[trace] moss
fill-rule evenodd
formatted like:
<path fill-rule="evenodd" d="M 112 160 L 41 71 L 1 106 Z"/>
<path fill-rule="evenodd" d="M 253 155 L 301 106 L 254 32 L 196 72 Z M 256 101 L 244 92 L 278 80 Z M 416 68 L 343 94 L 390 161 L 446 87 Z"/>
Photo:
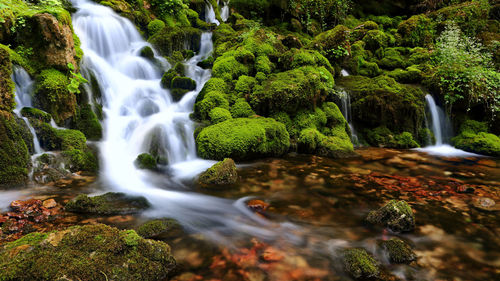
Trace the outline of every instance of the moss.
<path fill-rule="evenodd" d="M 424 63 L 428 63 L 430 60 L 431 55 L 430 50 L 419 47 L 417 47 L 410 50 L 410 56 L 407 62 L 411 65 L 415 65 Z"/>
<path fill-rule="evenodd" d="M 150 22 L 147 27 L 148 29 L 149 36 L 151 36 L 155 34 L 159 31 L 165 27 L 165 22 L 159 19 L 155 19 Z"/>
<path fill-rule="evenodd" d="M 224 159 L 224 160 L 217 163 L 207 170 L 201 174 L 198 178 L 198 183 L 206 187 L 212 185 L 224 185 L 233 184 L 237 182 L 238 178 L 235 162 L 229 158 Z"/>
<path fill-rule="evenodd" d="M 99 141 L 102 137 L 103 133 L 103 129 L 101 124 L 96 115 L 93 111 L 90 105 L 86 104 L 88 105 L 84 105 L 80 108 L 76 117 L 76 128 L 83 133 L 88 140 Z"/>
<path fill-rule="evenodd" d="M 157 237 L 162 234 L 171 230 L 174 228 L 176 228 L 180 227 L 178 223 L 175 220 L 171 219 L 156 219 L 145 223 L 138 227 L 136 231 L 138 235 L 139 235 L 144 238 L 152 238 Z"/>
<path fill-rule="evenodd" d="M 199 134 L 196 139 L 198 153 L 202 158 L 220 160 L 226 158 L 230 158 L 238 160 L 252 159 L 261 157 L 274 156 L 279 156 L 287 152 L 289 145 L 289 136 L 284 125 L 269 118 L 256 118 L 254 119 L 246 118 L 233 119 L 204 128 Z"/>
<path fill-rule="evenodd" d="M 347 48 L 349 43 L 348 40 L 350 32 L 349 28 L 345 26 L 341 25 L 337 25 L 336 27 L 332 29 L 319 34 L 315 37 L 312 43 L 313 46 L 320 51 L 324 52 L 329 54 L 327 58 L 333 61 L 338 58 L 332 53 L 328 51 L 332 50 L 336 50 L 340 48 Z"/>
<path fill-rule="evenodd" d="M 227 120 L 232 119 L 231 113 L 226 109 L 218 107 L 216 107 L 210 111 L 209 116 L 212 123 L 213 124 L 215 124 L 226 121 Z"/>
<path fill-rule="evenodd" d="M 11 79 L 12 73 L 12 65 L 9 52 L 5 48 L 0 48 L 0 111 L 10 112 L 15 108 L 14 99 L 14 83 Z"/>
<path fill-rule="evenodd" d="M 381 126 L 376 128 L 365 132 L 365 137 L 368 143 L 373 146 L 385 147 L 394 148 L 401 148 L 406 149 L 419 147 L 419 144 L 413 139 L 413 135 L 409 132 L 404 132 L 400 134 L 395 134 L 388 129 L 386 126 Z"/>
<path fill-rule="evenodd" d="M 225 52 L 223 56 L 217 58 L 215 61 L 212 69 L 214 77 L 222 78 L 226 81 L 231 81 L 238 78 L 239 76 L 246 75 L 250 74 L 250 67 L 239 62 L 236 59 L 234 51 L 229 52 Z"/>
<path fill-rule="evenodd" d="M 416 260 L 417 258 L 416 254 L 415 254 L 410 246 L 405 242 L 398 238 L 392 238 L 382 242 L 382 246 L 387 252 L 389 256 L 391 263 L 398 263 L 396 264 L 405 263 L 409 263 Z"/>
<path fill-rule="evenodd" d="M 198 95 L 196 99 L 196 102 L 203 100 L 206 94 L 210 92 L 216 92 L 225 93 L 229 91 L 228 86 L 224 80 L 220 78 L 216 78 L 212 77 L 205 83 L 203 88 Z"/>
<path fill-rule="evenodd" d="M 29 155 L 30 154 L 34 154 L 34 145 L 33 136 L 27 123 L 24 119 L 16 116 L 14 116 L 14 118 L 18 126 L 18 131 L 21 136 L 22 140 L 23 140 L 27 147 Z"/>
<path fill-rule="evenodd" d="M 172 95 L 175 101 L 179 101 L 186 92 L 192 91 L 196 89 L 196 82 L 190 78 L 188 77 L 183 77 L 175 76 L 177 77 L 173 77 L 172 82 L 171 80 Z"/>
<path fill-rule="evenodd" d="M 377 76 L 382 73 L 377 63 L 373 62 L 367 61 L 360 56 L 358 56 L 354 58 L 355 61 L 357 66 L 354 72 L 353 73 L 364 76 L 373 77 Z"/>
<path fill-rule="evenodd" d="M 412 231 L 415 227 L 415 218 L 413 212 L 411 208 L 405 201 L 401 200 L 401 201 L 392 200 L 376 211 L 373 211 L 368 214 L 367 219 L 369 223 L 382 225 L 386 227 L 395 232 L 407 232 Z"/>
<path fill-rule="evenodd" d="M 22 137 L 20 130 L 22 130 L 11 115 L 5 113 L 0 111 L 0 185 L 8 185 L 10 186 L 24 183 L 28 178 L 28 168 L 30 164 L 30 159 L 27 146 Z"/>
<path fill-rule="evenodd" d="M 335 70 L 327 59 L 317 51 L 293 49 L 283 54 L 280 58 L 280 65 L 282 69 L 286 70 L 290 70 L 304 66 L 310 66 L 325 67 L 330 73 L 334 74 Z"/>
<path fill-rule="evenodd" d="M 378 64 L 382 67 L 388 69 L 404 68 L 406 65 L 406 60 L 397 49 L 398 48 L 388 48 L 384 50 L 384 57 L 380 60 Z"/>
<path fill-rule="evenodd" d="M 268 10 L 272 2 L 268 0 L 230 0 L 230 6 L 236 10 L 240 14 L 247 18 L 260 18 L 264 17 Z"/>
<path fill-rule="evenodd" d="M 260 72 L 266 74 L 270 74 L 273 70 L 274 67 L 273 64 L 267 56 L 258 56 L 255 63 L 255 71 Z"/>
<path fill-rule="evenodd" d="M 460 127 L 460 133 L 469 132 L 477 134 L 477 133 L 484 132 L 488 132 L 488 127 L 486 122 L 481 122 L 474 120 L 467 120 L 463 122 Z"/>
<path fill-rule="evenodd" d="M 409 132 L 404 132 L 398 135 L 397 135 L 395 139 L 397 148 L 405 148 L 403 149 L 414 148 L 419 147 L 419 144 L 413 139 L 413 135 Z"/>
<path fill-rule="evenodd" d="M 470 131 L 465 131 L 460 134 L 452 139 L 453 144 L 458 148 L 467 151 L 480 154 L 494 156 L 500 156 L 500 138 L 496 135 L 484 132 L 480 132 L 476 134 Z"/>
<path fill-rule="evenodd" d="M 147 153 L 143 153 L 139 155 L 138 155 L 135 161 L 134 162 L 135 166 L 140 169 L 144 169 L 153 170 L 157 169 L 157 162 L 155 158 L 151 154 Z"/>
<path fill-rule="evenodd" d="M 423 15 L 415 15 L 400 23 L 398 27 L 398 33 L 399 35 L 398 44 L 411 47 L 424 46 L 430 45 L 433 41 L 434 29 L 433 31 L 432 22 L 427 16 Z"/>
<path fill-rule="evenodd" d="M 69 80 L 64 74 L 54 69 L 48 69 L 42 71 L 36 79 L 36 85 L 34 95 L 34 105 L 39 108 L 51 114 L 57 124 L 61 124 L 67 119 L 73 116 L 76 111 L 76 96 L 68 91 Z"/>
<path fill-rule="evenodd" d="M 257 85 L 257 81 L 254 77 L 243 75 L 238 78 L 238 79 L 235 85 L 235 89 L 234 90 L 240 95 L 248 95 L 253 92 L 255 85 Z"/>
<path fill-rule="evenodd" d="M 170 252 L 170 247 L 164 243 L 140 238 L 132 231 L 123 231 L 101 224 L 96 225 L 78 226 L 46 234 L 36 233 L 30 234 L 24 238 L 7 244 L 0 250 L 0 266 L 2 270 L 1 276 L 2 280 L 58 280 L 62 279 L 81 280 L 104 280 L 108 278 L 112 280 L 164 280 L 175 265 L 175 261 Z"/>
<path fill-rule="evenodd" d="M 129 196 L 123 193 L 114 193 L 110 192 L 99 196 L 89 197 L 87 195 L 81 194 L 66 204 L 65 208 L 68 211 L 77 213 L 96 214 L 106 215 L 123 214 L 133 214 L 148 209 L 150 206 L 149 202 L 142 196 Z"/>
<path fill-rule="evenodd" d="M 202 31 L 200 29 L 189 27 L 171 27 L 167 26 L 162 29 L 158 31 L 150 37 L 148 41 L 153 45 L 155 49 L 159 51 L 161 55 L 167 56 L 171 55 L 175 51 L 180 51 L 185 50 L 186 46 L 190 49 L 194 51 L 198 51 L 200 46 L 201 36 Z"/>
<path fill-rule="evenodd" d="M 405 70 L 398 68 L 386 74 L 390 77 L 393 78 L 398 82 L 401 83 L 416 83 L 421 82 L 423 78 L 423 74 L 422 71 L 415 66 L 410 66 Z"/>
<path fill-rule="evenodd" d="M 148 46 L 144 46 L 139 52 L 139 55 L 144 58 L 151 60 L 153 60 L 155 56 L 152 48 Z"/>
<path fill-rule="evenodd" d="M 309 128 L 301 131 L 298 139 L 298 143 L 299 151 L 307 153 L 316 154 L 322 156 L 331 157 L 335 158 L 353 156 L 353 146 L 348 135 L 346 134 L 345 130 L 339 132 L 333 136 L 326 136 L 314 128 Z"/>
<path fill-rule="evenodd" d="M 234 53 L 234 56 L 235 58 L 238 62 L 246 65 L 255 63 L 255 55 L 250 51 L 243 47 L 239 47 Z"/>
<path fill-rule="evenodd" d="M 380 271 L 379 266 L 375 259 L 370 255 L 363 249 L 352 248 L 354 249 L 348 249 L 343 251 L 343 261 L 345 270 L 352 276 L 357 279 L 364 279 L 376 277 L 379 275 Z"/>
<path fill-rule="evenodd" d="M 381 126 L 385 126 L 390 130 L 396 133 L 400 133 L 406 131 L 416 134 L 423 125 L 425 117 L 425 109 L 424 98 L 425 94 L 421 89 L 407 85 L 398 84 L 394 79 L 387 76 L 379 76 L 372 79 L 367 77 L 351 75 L 353 76 L 343 77 L 339 83 L 344 89 L 350 93 L 352 112 L 356 112 L 353 116 L 353 121 L 362 127 L 369 128 L 373 128 Z"/>
<path fill-rule="evenodd" d="M 79 149 L 81 150 L 85 149 L 86 145 L 86 140 L 85 135 L 81 132 L 77 130 L 63 129 L 59 129 L 61 130 L 56 130 L 56 137 L 59 139 L 60 143 L 60 149 L 63 150 Z"/>
<path fill-rule="evenodd" d="M 34 108 L 29 107 L 25 107 L 21 109 L 21 112 L 20 112 L 22 116 L 27 118 L 32 119 L 41 120 L 39 121 L 44 122 L 48 123 L 51 121 L 52 117 L 51 115 L 41 110 Z"/>
<path fill-rule="evenodd" d="M 87 149 L 83 150 L 75 149 L 71 149 L 62 152 L 63 156 L 67 158 L 67 163 L 66 168 L 73 172 L 79 171 L 83 171 L 96 172 L 98 169 L 98 162 L 96 157 L 91 151 Z"/>
<path fill-rule="evenodd" d="M 292 113 L 296 112 L 301 108 L 311 108 L 323 102 L 333 91 L 334 80 L 332 75 L 328 70 L 323 67 L 316 68 L 311 66 L 307 66 L 287 71 L 270 75 L 268 80 L 263 83 L 262 87 L 256 88 L 250 96 L 249 100 L 251 105 L 259 114 L 268 115 L 278 112 L 282 112 Z"/>
<path fill-rule="evenodd" d="M 255 115 L 255 113 L 252 109 L 251 107 L 245 99 L 241 98 L 235 102 L 235 104 L 231 106 L 231 114 L 233 118 L 239 118 L 250 117 L 254 115 Z"/>
<path fill-rule="evenodd" d="M 202 120 L 209 120 L 209 114 L 211 110 L 217 107 L 222 108 L 228 110 L 229 108 L 229 103 L 224 94 L 216 91 L 212 91 L 207 93 L 202 100 L 195 103 L 194 108 L 194 115 L 197 119 Z"/>
<path fill-rule="evenodd" d="M 390 36 L 383 32 L 384 31 L 376 30 L 371 30 L 366 33 L 362 40 L 366 43 L 366 49 L 373 51 L 374 51 L 380 48 L 384 48 L 388 46 L 390 44 L 391 40 Z"/>
<path fill-rule="evenodd" d="M 454 5 L 450 5 L 432 13 L 429 16 L 440 23 L 440 27 L 444 27 L 444 25 L 452 21 L 459 25 L 462 31 L 466 33 L 469 36 L 474 36 L 486 26 L 488 19 L 488 15 L 491 7 L 487 0 L 477 0 L 475 1 L 470 1 Z"/>

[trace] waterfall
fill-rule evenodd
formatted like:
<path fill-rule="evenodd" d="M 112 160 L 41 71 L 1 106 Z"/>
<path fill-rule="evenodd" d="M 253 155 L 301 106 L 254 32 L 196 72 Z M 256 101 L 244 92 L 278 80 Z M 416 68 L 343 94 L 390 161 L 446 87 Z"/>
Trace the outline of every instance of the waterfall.
<path fill-rule="evenodd" d="M 340 99 L 341 111 L 344 117 L 348 123 L 351 133 L 351 140 L 354 145 L 357 145 L 359 142 L 357 134 L 355 129 L 353 125 L 352 119 L 351 104 L 351 99 L 349 93 L 348 93 L 344 90 L 342 90 L 339 96 Z"/>
<path fill-rule="evenodd" d="M 214 23 L 217 25 L 221 24 L 220 23 L 216 18 L 214 7 L 212 5 L 208 5 L 208 3 L 205 7 L 205 13 L 206 21 L 209 23 Z"/>
<path fill-rule="evenodd" d="M 452 128 L 451 123 L 445 113 L 436 103 L 432 95 L 428 94 L 425 97 L 427 108 L 430 114 L 431 126 L 429 126 L 428 122 L 426 117 L 426 125 L 428 129 L 432 131 L 434 135 L 435 141 L 434 145 L 433 145 L 418 149 L 417 150 L 440 156 L 460 157 L 477 156 L 479 155 L 460 150 L 455 148 L 448 143 L 452 136 Z"/>
<path fill-rule="evenodd" d="M 229 4 L 230 0 L 225 1 L 223 0 L 222 3 L 222 7 L 220 8 L 221 12 L 221 18 L 225 23 L 228 20 L 230 12 L 229 9 Z M 219 5 L 219 0 L 218 3 Z"/>
<path fill-rule="evenodd" d="M 35 130 L 27 118 L 22 116 L 20 112 L 22 108 L 27 107 L 32 107 L 32 97 L 34 82 L 24 68 L 23 68 L 14 64 L 13 69 L 12 79 L 15 84 L 15 97 L 16 107 L 13 112 L 19 117 L 23 119 L 27 125 L 33 137 L 34 147 L 34 155 L 39 154 L 43 152 L 36 134 Z"/>

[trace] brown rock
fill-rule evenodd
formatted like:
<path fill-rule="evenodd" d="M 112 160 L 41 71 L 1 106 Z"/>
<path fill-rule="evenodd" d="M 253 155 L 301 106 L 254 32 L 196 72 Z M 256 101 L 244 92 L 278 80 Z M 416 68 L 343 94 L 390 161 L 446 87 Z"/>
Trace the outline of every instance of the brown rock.
<path fill-rule="evenodd" d="M 53 208 L 57 206 L 57 202 L 53 199 L 48 199 L 42 202 L 43 206 L 43 207 L 48 208 L 48 209 Z"/>

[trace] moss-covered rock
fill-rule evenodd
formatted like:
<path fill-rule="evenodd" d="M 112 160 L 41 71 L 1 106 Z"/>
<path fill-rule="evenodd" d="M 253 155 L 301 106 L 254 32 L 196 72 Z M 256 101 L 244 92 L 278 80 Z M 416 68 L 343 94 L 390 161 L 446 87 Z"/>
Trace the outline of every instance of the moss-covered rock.
<path fill-rule="evenodd" d="M 462 133 L 452 139 L 454 146 L 460 149 L 471 152 L 485 155 L 494 156 L 500 156 L 500 138 L 496 135 L 485 132 L 474 133 L 470 131 L 462 131 Z"/>
<path fill-rule="evenodd" d="M 433 39 L 434 31 L 432 26 L 432 22 L 427 16 L 423 15 L 415 15 L 400 23 L 398 27 L 398 44 L 406 46 L 414 47 L 421 46 L 426 46 L 432 43 Z"/>
<path fill-rule="evenodd" d="M 268 80 L 264 82 L 262 86 L 255 89 L 253 93 L 249 96 L 249 101 L 252 106 L 259 114 L 266 115 L 279 112 L 296 113 L 299 109 L 312 108 L 316 105 L 320 105 L 333 92 L 334 80 L 332 75 L 325 67 L 318 67 L 306 66 L 284 72 L 270 75 Z"/>
<path fill-rule="evenodd" d="M 366 43 L 366 49 L 373 51 L 375 51 L 379 49 L 380 48 L 384 48 L 390 45 L 394 44 L 394 38 L 391 38 L 391 36 L 382 31 L 378 30 L 371 30 L 366 33 L 362 40 Z"/>
<path fill-rule="evenodd" d="M 153 45 L 155 49 L 159 51 L 161 55 L 167 56 L 171 55 L 175 51 L 180 51 L 184 50 L 186 46 L 190 49 L 196 52 L 199 51 L 201 36 L 202 31 L 200 29 L 191 27 L 174 27 L 166 26 L 153 34 L 148 41 Z"/>
<path fill-rule="evenodd" d="M 229 103 L 224 93 L 217 91 L 211 91 L 204 95 L 203 99 L 195 103 L 194 110 L 194 115 L 197 119 L 202 120 L 209 120 L 209 115 L 212 110 L 217 107 L 222 108 L 228 110 L 229 108 Z"/>
<path fill-rule="evenodd" d="M 351 142 L 349 137 L 345 131 L 340 131 L 340 134 L 332 136 L 326 136 L 321 133 L 316 129 L 312 128 L 301 130 L 298 140 L 299 151 L 324 156 L 336 158 L 341 158 L 346 157 L 353 156 L 353 146 Z"/>
<path fill-rule="evenodd" d="M 412 231 L 415 227 L 415 218 L 413 212 L 411 208 L 405 201 L 401 200 L 401 201 L 392 200 L 376 211 L 373 211 L 368 214 L 367 219 L 368 222 L 374 224 L 382 225 L 386 227 L 395 232 L 407 232 Z"/>
<path fill-rule="evenodd" d="M 30 165 L 30 159 L 27 146 L 22 136 L 22 129 L 16 121 L 13 116 L 2 111 L 0 111 L 0 185 L 10 185 L 8 186 L 23 184 L 28 178 L 28 169 Z"/>
<path fill-rule="evenodd" d="M 138 155 L 135 161 L 134 162 L 135 166 L 140 169 L 154 170 L 157 169 L 157 161 L 154 156 L 148 153 L 143 153 L 139 155 Z"/>
<path fill-rule="evenodd" d="M 36 79 L 36 85 L 34 95 L 34 105 L 39 108 L 51 114 L 51 115 L 58 124 L 62 124 L 64 120 L 68 119 L 74 115 L 76 111 L 76 96 L 72 93 L 68 91 L 69 80 L 64 74 L 54 69 L 48 69 L 42 71 Z"/>
<path fill-rule="evenodd" d="M 83 133 L 88 140 L 97 141 L 101 139 L 103 134 L 103 129 L 101 124 L 96 115 L 93 111 L 91 106 L 87 104 L 80 107 L 76 116 L 76 128 Z"/>
<path fill-rule="evenodd" d="M 353 277 L 357 279 L 363 279 L 374 278 L 378 276 L 380 272 L 379 266 L 376 260 L 369 254 L 363 249 L 354 248 L 352 249 L 348 249 L 343 251 L 343 261 L 345 270 Z"/>
<path fill-rule="evenodd" d="M 34 119 L 38 120 L 42 122 L 48 123 L 51 121 L 52 117 L 50 114 L 43 111 L 39 109 L 35 108 L 27 107 L 25 107 L 21 109 L 21 115 L 29 119 Z"/>
<path fill-rule="evenodd" d="M 158 237 L 167 232 L 171 232 L 177 230 L 181 227 L 178 222 L 172 219 L 156 219 L 147 222 L 138 227 L 136 231 L 141 237 L 149 239 Z"/>
<path fill-rule="evenodd" d="M 450 5 L 434 12 L 429 15 L 433 20 L 438 22 L 439 28 L 443 28 L 448 23 L 452 21 L 458 24 L 462 31 L 466 33 L 469 36 L 474 36 L 484 28 L 488 21 L 488 17 L 491 7 L 487 0 L 479 0 L 475 1 L 468 1 L 454 5 Z"/>
<path fill-rule="evenodd" d="M 224 108 L 216 107 L 210 111 L 209 116 L 212 123 L 213 124 L 215 124 L 226 121 L 227 120 L 232 119 L 231 113 L 226 109 Z"/>
<path fill-rule="evenodd" d="M 144 58 L 151 60 L 153 60 L 155 55 L 153 50 L 150 46 L 146 46 L 142 48 L 141 48 L 139 52 L 139 55 Z"/>
<path fill-rule="evenodd" d="M 284 125 L 270 118 L 257 118 L 253 119 L 247 118 L 236 118 L 204 128 L 198 135 L 196 139 L 198 153 L 202 158 L 220 160 L 226 158 L 230 158 L 238 160 L 243 160 L 271 156 L 279 156 L 287 152 L 290 144 L 289 139 L 289 135 Z"/>
<path fill-rule="evenodd" d="M 156 20 L 152 20 L 148 25 L 148 30 L 149 36 L 152 36 L 165 27 L 165 22 L 159 19 L 154 19 Z"/>
<path fill-rule="evenodd" d="M 231 106 L 231 110 L 230 111 L 233 118 L 241 118 L 250 117 L 255 115 L 255 113 L 251 107 L 248 103 L 244 98 L 240 98 Z"/>
<path fill-rule="evenodd" d="M 6 47 L 4 48 L 0 48 L 0 111 L 10 112 L 15 108 L 14 101 L 14 83 L 11 79 L 12 73 L 12 65 L 9 52 Z"/>
<path fill-rule="evenodd" d="M 65 158 L 65 168 L 66 168 L 73 172 L 82 171 L 97 172 L 99 167 L 97 158 L 95 154 L 92 150 L 86 148 L 86 149 L 82 150 L 78 149 L 72 149 L 63 151 L 62 154 Z"/>
<path fill-rule="evenodd" d="M 370 145 L 374 146 L 392 148 L 399 148 L 403 149 L 414 148 L 419 147 L 419 144 L 413 139 L 413 135 L 409 132 L 404 132 L 400 134 L 395 134 L 388 129 L 386 126 L 381 126 L 374 129 L 366 129 L 364 135 L 366 140 Z"/>
<path fill-rule="evenodd" d="M 151 206 L 145 197 L 139 196 L 130 196 L 123 193 L 117 193 L 109 192 L 102 195 L 90 197 L 83 194 L 78 195 L 77 197 L 67 203 L 65 207 L 67 211 L 78 213 L 107 215 L 124 214 L 129 214 L 138 213 L 147 209 Z"/>
<path fill-rule="evenodd" d="M 401 264 L 399 263 L 409 263 L 417 259 L 416 255 L 409 244 L 398 238 L 392 238 L 381 242 L 381 245 L 388 255 L 391 263 Z"/>
<path fill-rule="evenodd" d="M 224 185 L 233 184 L 238 181 L 238 176 L 235 163 L 231 158 L 227 158 L 217 163 L 198 176 L 198 183 L 203 186 L 220 185 Z"/>
<path fill-rule="evenodd" d="M 378 65 L 386 69 L 388 69 L 392 70 L 398 68 L 404 68 L 406 65 L 406 60 L 399 51 L 398 48 L 386 48 L 384 51 L 384 56 L 378 63 Z"/>
<path fill-rule="evenodd" d="M 336 27 L 332 29 L 319 34 L 315 37 L 312 43 L 315 48 L 326 53 L 332 50 L 347 49 L 349 44 L 349 40 L 350 30 L 345 26 L 341 25 L 337 25 Z M 331 52 L 327 55 L 330 60 L 334 61 L 339 58 L 333 53 Z"/>
<path fill-rule="evenodd" d="M 175 261 L 170 252 L 170 248 L 166 243 L 143 239 L 133 230 L 121 230 L 105 225 L 99 224 L 97 225 L 78 226 L 50 233 L 31 233 L 18 240 L 5 244 L 0 249 L 0 266 L 2 270 L 0 277 L 4 280 L 102 280 L 108 279 L 113 280 L 164 280 L 168 274 L 175 266 Z"/>

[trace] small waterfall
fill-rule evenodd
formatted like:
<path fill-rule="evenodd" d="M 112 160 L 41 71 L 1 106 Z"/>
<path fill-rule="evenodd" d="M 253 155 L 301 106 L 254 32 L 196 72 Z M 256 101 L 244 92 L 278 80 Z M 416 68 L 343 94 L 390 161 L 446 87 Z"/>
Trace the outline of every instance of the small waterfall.
<path fill-rule="evenodd" d="M 15 84 L 15 97 L 16 107 L 13 112 L 19 117 L 23 119 L 27 125 L 33 137 L 34 147 L 34 155 L 39 154 L 44 151 L 42 150 L 34 128 L 32 126 L 27 118 L 22 116 L 20 112 L 22 108 L 27 107 L 32 107 L 32 97 L 34 82 L 24 68 L 23 68 L 14 64 L 13 69 L 12 79 Z"/>
<path fill-rule="evenodd" d="M 221 18 L 225 23 L 228 19 L 230 14 L 229 5 L 230 0 L 225 1 L 223 0 L 222 3 L 222 5 L 219 4 L 219 0 L 218 2 L 221 12 Z"/>
<path fill-rule="evenodd" d="M 345 77 L 351 75 L 346 71 L 348 70 L 342 69 L 340 74 L 341 74 L 342 77 Z"/>
<path fill-rule="evenodd" d="M 359 142 L 357 134 L 355 129 L 353 125 L 352 119 L 351 104 L 351 99 L 349 93 L 348 93 L 344 90 L 342 90 L 340 95 L 339 95 L 341 107 L 341 111 L 348 124 L 351 131 L 351 140 L 354 145 L 360 144 L 359 143 Z"/>
<path fill-rule="evenodd" d="M 217 25 L 221 24 L 220 23 L 216 18 L 215 11 L 213 6 L 209 4 L 208 3 L 205 7 L 205 13 L 206 21 L 209 23 L 214 23 Z"/>

